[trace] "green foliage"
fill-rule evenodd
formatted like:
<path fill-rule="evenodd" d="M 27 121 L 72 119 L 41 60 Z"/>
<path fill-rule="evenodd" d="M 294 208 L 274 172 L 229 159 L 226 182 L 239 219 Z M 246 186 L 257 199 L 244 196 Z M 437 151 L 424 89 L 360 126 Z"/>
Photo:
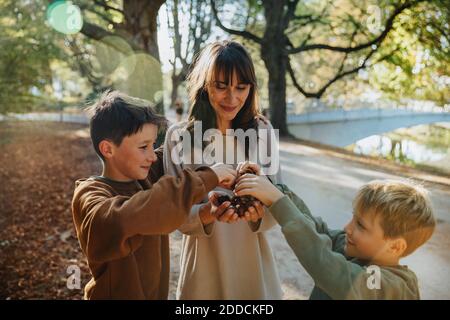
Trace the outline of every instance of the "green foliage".
<path fill-rule="evenodd" d="M 408 98 L 430 100 L 442 105 L 450 103 L 450 28 L 449 24 L 450 18 L 450 7 L 447 1 L 438 0 L 422 3 L 405 13 L 398 22 L 395 29 L 390 34 L 383 49 L 384 51 L 398 49 L 381 64 L 377 66 L 370 72 L 369 83 L 382 91 L 392 99 Z"/>
<path fill-rule="evenodd" d="M 148 82 L 148 74 L 159 75 L 159 66 L 145 58 L 143 63 L 137 55 L 138 51 L 130 46 L 125 52 L 119 51 L 81 34 L 66 36 L 55 31 L 46 22 L 46 10 L 50 2 L 42 0 L 0 0 L 0 109 L 0 113 L 28 111 L 58 105 L 67 96 L 80 99 L 91 91 L 94 95 L 108 87 L 114 87 L 150 100 L 155 100 L 155 91 L 159 94 L 159 83 Z M 360 77 L 355 73 L 338 80 L 329 87 L 324 99 L 337 94 L 357 95 L 363 91 L 362 84 L 377 89 L 392 99 L 410 98 L 432 100 L 441 105 L 450 103 L 450 7 L 447 0 L 422 1 L 401 13 L 396 19 L 393 28 L 369 61 L 366 76 Z M 382 26 L 396 5 L 414 0 L 372 0 L 368 1 L 346 0 L 302 0 L 295 9 L 297 19 L 293 19 L 284 32 L 293 48 L 306 43 L 319 43 L 337 46 L 354 46 L 374 38 L 383 29 L 373 30 L 373 8 L 380 8 Z M 291 63 L 298 83 L 307 91 L 314 92 L 334 77 L 341 66 L 343 71 L 354 69 L 372 48 L 346 54 L 327 50 L 312 50 L 290 55 Z M 217 0 L 217 7 L 223 11 L 224 24 L 239 30 L 246 30 L 260 37 L 264 36 L 266 24 L 262 0 L 245 0 L 239 1 Z M 130 21 L 124 21 L 123 15 L 118 11 L 88 0 L 74 1 L 82 9 L 84 20 L 113 34 L 110 38 L 122 48 L 127 48 L 119 40 L 132 44 L 125 29 L 130 27 Z M 268 107 L 268 73 L 260 55 L 260 46 L 233 34 L 249 49 L 255 61 L 263 106 Z M 302 98 L 288 76 L 287 96 L 297 102 Z M 119 1 L 107 1 L 109 7 L 122 8 Z M 59 83 L 63 93 L 55 91 L 55 82 Z"/>
<path fill-rule="evenodd" d="M 329 87 L 323 99 L 341 96 L 356 96 L 369 87 L 379 90 L 388 97 L 395 100 L 406 98 L 431 100 L 441 105 L 450 103 L 450 8 L 448 0 L 371 0 L 367 1 L 349 0 L 300 0 L 295 9 L 295 18 L 291 20 L 284 33 L 288 38 L 290 44 L 286 47 L 299 47 L 303 44 L 324 44 L 343 47 L 354 47 L 370 41 L 383 32 L 386 22 L 398 6 L 411 2 L 411 7 L 402 11 L 395 19 L 393 25 L 386 38 L 377 46 L 347 53 L 321 49 L 305 51 L 289 55 L 297 81 L 307 92 L 315 92 L 325 85 L 338 74 L 357 68 L 374 47 L 376 51 L 367 61 L 365 76 L 359 77 L 357 71 L 338 80 Z M 235 6 L 240 6 L 239 15 L 235 15 L 225 23 L 235 29 L 248 31 L 260 37 L 264 35 L 266 24 L 262 1 L 236 1 Z M 287 96 L 295 97 L 295 100 L 301 100 L 302 95 L 292 89 L 293 85 L 288 76 Z M 218 7 L 225 11 L 227 0 L 217 1 Z M 246 41 L 247 46 L 259 47 L 250 41 Z M 227 20 L 225 12 L 222 16 Z"/>
<path fill-rule="evenodd" d="M 0 50 L 0 113 L 27 111 L 54 103 L 49 95 L 52 84 L 52 75 L 50 64 L 52 60 L 61 57 L 62 52 L 56 43 L 62 39 L 45 24 L 45 12 L 46 4 L 42 1 L 16 1 L 2 0 L 0 4 L 0 42 L 2 50 Z"/>

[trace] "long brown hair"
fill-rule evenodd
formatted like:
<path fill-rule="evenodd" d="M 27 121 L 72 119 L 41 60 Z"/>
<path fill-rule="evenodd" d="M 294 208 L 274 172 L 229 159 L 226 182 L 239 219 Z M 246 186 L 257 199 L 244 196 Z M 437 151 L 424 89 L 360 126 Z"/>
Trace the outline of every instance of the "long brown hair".
<path fill-rule="evenodd" d="M 187 128 L 190 131 L 193 127 L 194 121 L 202 121 L 202 133 L 211 128 L 216 128 L 216 114 L 210 103 L 207 90 L 207 86 L 215 82 L 222 73 L 227 83 L 231 83 L 231 81 L 234 71 L 240 82 L 250 84 L 250 89 L 249 94 L 242 108 L 232 121 L 232 129 L 241 129 L 246 130 L 250 128 L 257 129 L 257 122 L 256 117 L 259 113 L 257 87 L 256 77 L 253 63 L 250 56 L 242 45 L 234 41 L 217 41 L 206 46 L 196 57 L 188 77 L 188 88 L 190 103 L 190 107 Z"/>

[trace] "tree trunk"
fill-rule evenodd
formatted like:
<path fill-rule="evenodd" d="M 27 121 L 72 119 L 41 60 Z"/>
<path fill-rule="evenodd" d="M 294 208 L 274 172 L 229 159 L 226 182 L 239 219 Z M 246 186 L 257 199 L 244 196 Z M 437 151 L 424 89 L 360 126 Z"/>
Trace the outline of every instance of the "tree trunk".
<path fill-rule="evenodd" d="M 149 54 L 159 62 L 160 62 L 159 51 L 157 39 L 157 18 L 159 9 L 165 0 L 150 1 L 144 0 L 128 0 L 123 2 L 123 11 L 125 17 L 123 27 L 118 31 L 119 35 L 122 32 L 126 34 L 122 35 L 130 42 L 142 49 L 142 51 Z M 155 92 L 162 92 L 163 88 L 162 73 L 156 74 L 151 75 L 151 77 L 157 77 L 160 79 L 153 79 L 153 81 L 157 80 L 157 88 L 154 88 Z M 164 106 L 162 94 L 158 101 L 155 101 L 155 107 L 158 113 L 164 114 Z"/>
<path fill-rule="evenodd" d="M 270 119 L 274 128 L 279 129 L 280 136 L 284 136 L 288 135 L 288 132 L 286 118 L 286 60 L 282 52 L 276 52 L 278 51 L 282 51 L 281 46 L 276 49 L 274 45 L 271 50 L 265 50 L 263 45 L 262 47 L 262 52 L 263 60 L 268 71 L 269 79 L 269 84 L 268 88 L 269 94 L 269 103 Z"/>
<path fill-rule="evenodd" d="M 152 1 L 144 0 L 128 0 L 123 2 L 123 9 L 125 17 L 124 25 L 124 29 L 129 36 L 131 36 L 131 40 L 139 46 L 142 50 L 151 55 L 157 60 L 160 61 L 157 39 L 157 18 L 159 9 L 165 0 Z"/>
<path fill-rule="evenodd" d="M 265 18 L 267 23 L 263 39 L 261 45 L 261 57 L 265 64 L 269 75 L 269 101 L 270 119 L 274 128 L 279 129 L 280 136 L 284 136 L 288 135 L 286 116 L 286 81 L 287 57 L 284 51 L 286 40 L 284 33 L 285 26 L 284 15 L 284 6 L 282 1 L 274 0 L 263 1 Z"/>
<path fill-rule="evenodd" d="M 172 75 L 171 79 L 172 81 L 171 102 L 170 108 L 175 108 L 175 103 L 178 97 L 178 88 L 181 82 L 180 79 L 179 75 L 175 74 L 175 71 Z"/>
<path fill-rule="evenodd" d="M 189 69 L 189 65 L 185 64 L 181 69 L 177 75 L 176 71 L 175 66 L 173 66 L 173 70 L 171 78 L 172 82 L 171 101 L 171 108 L 173 108 L 175 104 L 175 102 L 178 97 L 178 91 L 179 87 L 186 79 L 188 72 Z"/>

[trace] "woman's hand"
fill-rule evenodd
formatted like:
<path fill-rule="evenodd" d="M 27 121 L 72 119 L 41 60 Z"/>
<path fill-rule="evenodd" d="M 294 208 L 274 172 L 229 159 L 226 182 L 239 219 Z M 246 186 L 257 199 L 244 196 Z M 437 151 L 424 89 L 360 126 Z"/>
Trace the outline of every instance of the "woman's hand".
<path fill-rule="evenodd" d="M 246 162 L 240 162 L 237 166 L 236 172 L 239 174 L 245 173 L 247 169 L 250 169 L 255 172 L 256 175 L 260 175 L 261 171 L 260 167 L 258 164 L 248 161 L 244 161 Z"/>
<path fill-rule="evenodd" d="M 219 182 L 219 186 L 224 187 L 222 188 L 230 189 L 234 184 L 237 176 L 237 172 L 233 168 L 231 165 L 227 165 L 222 163 L 217 163 L 210 168 L 215 172 L 218 177 Z"/>
<path fill-rule="evenodd" d="M 256 198 L 262 202 L 265 206 L 269 207 L 278 200 L 283 197 L 283 193 L 276 188 L 265 176 L 258 176 L 251 174 L 245 174 L 239 178 L 235 187 L 235 194 L 239 196 L 250 195 Z"/>
<path fill-rule="evenodd" d="M 200 218 L 201 220 L 203 215 L 205 219 L 205 222 L 202 220 L 203 225 L 214 222 L 216 220 L 221 222 L 232 223 L 238 221 L 238 216 L 234 209 L 228 207 L 232 204 L 228 201 L 226 201 L 219 205 L 218 198 L 221 193 L 214 192 L 210 192 L 208 196 L 209 200 L 208 205 L 209 203 L 209 208 L 206 209 L 205 210 L 209 209 L 208 212 L 202 213 L 200 211 Z"/>
<path fill-rule="evenodd" d="M 203 204 L 199 211 L 199 216 L 202 223 L 205 226 L 212 223 L 216 220 L 214 215 L 211 214 L 212 203 L 208 202 L 204 204 Z"/>

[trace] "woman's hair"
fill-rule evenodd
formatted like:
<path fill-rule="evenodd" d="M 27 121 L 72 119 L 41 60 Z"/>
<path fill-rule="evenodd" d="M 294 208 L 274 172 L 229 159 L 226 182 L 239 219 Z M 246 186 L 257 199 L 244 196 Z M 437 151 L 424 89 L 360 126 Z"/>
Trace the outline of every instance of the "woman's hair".
<path fill-rule="evenodd" d="M 249 55 L 243 46 L 236 42 L 232 41 L 217 41 L 206 46 L 196 57 L 188 77 L 188 88 L 190 103 L 189 115 L 187 129 L 192 131 L 194 121 L 202 121 L 202 135 L 207 129 L 216 128 L 216 114 L 210 103 L 208 95 L 207 88 L 219 79 L 219 75 L 223 74 L 226 84 L 230 83 L 234 72 L 241 83 L 251 84 L 249 94 L 242 108 L 232 121 L 232 129 L 236 129 L 240 128 L 244 130 L 252 128 L 257 129 L 258 102 L 256 76 L 253 63 Z"/>

